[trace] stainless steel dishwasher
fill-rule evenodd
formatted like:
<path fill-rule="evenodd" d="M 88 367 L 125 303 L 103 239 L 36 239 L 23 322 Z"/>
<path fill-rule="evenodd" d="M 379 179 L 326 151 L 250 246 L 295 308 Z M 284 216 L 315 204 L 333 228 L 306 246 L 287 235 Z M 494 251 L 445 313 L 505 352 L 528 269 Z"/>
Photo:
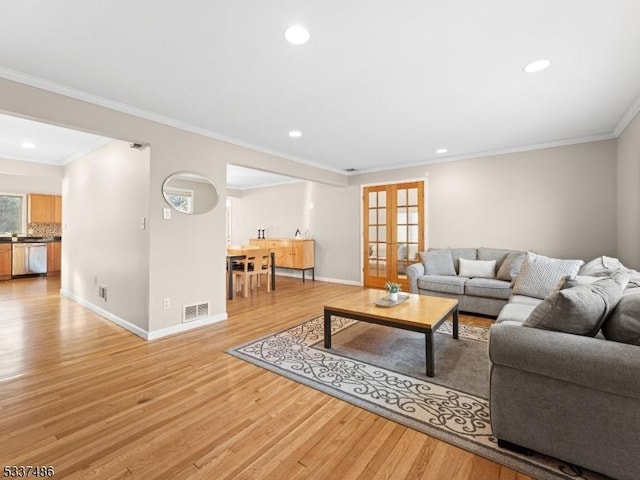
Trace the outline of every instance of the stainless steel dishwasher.
<path fill-rule="evenodd" d="M 14 243 L 12 254 L 12 276 L 39 274 L 47 273 L 47 243 Z"/>

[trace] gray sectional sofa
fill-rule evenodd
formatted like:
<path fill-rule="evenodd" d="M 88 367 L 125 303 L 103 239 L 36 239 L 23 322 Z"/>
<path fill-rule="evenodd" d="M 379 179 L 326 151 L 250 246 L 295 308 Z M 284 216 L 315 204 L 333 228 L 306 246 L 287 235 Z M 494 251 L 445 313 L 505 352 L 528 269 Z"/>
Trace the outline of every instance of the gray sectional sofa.
<path fill-rule="evenodd" d="M 603 276 L 554 289 L 547 297 L 514 295 L 500 313 L 490 332 L 489 352 L 491 364 L 490 403 L 492 430 L 500 445 L 509 448 L 534 450 L 621 480 L 634 480 L 640 478 L 640 311 L 640 283 L 637 272 L 626 270 L 621 265 Z"/>
<path fill-rule="evenodd" d="M 584 265 L 584 261 L 554 259 L 533 253 L 489 248 L 460 248 L 456 249 L 431 249 L 421 254 L 422 262 L 408 266 L 407 272 L 411 293 L 458 298 L 461 311 L 498 316 L 489 334 L 489 353 L 491 365 L 490 404 L 492 431 L 500 446 L 519 451 L 533 450 L 576 465 L 578 477 L 581 467 L 621 480 L 640 480 L 640 304 L 640 274 L 624 267 L 616 258 L 599 257 Z"/>
<path fill-rule="evenodd" d="M 421 253 L 422 262 L 413 264 L 408 267 L 406 272 L 409 282 L 409 292 L 427 295 L 454 298 L 458 299 L 460 311 L 493 316 L 497 316 L 503 306 L 507 304 L 512 294 L 512 284 L 526 252 L 483 247 L 479 248 L 431 249 Z M 496 261 L 492 277 L 469 277 L 460 274 L 460 259 L 466 260 L 486 262 Z M 448 258 L 443 258 L 442 252 L 449 252 L 452 262 L 450 266 Z"/>

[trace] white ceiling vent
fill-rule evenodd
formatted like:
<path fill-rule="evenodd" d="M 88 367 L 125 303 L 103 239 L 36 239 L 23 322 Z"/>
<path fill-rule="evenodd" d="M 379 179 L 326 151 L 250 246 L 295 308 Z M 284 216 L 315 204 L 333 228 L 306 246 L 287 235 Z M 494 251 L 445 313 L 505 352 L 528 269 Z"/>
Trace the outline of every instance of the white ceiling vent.
<path fill-rule="evenodd" d="M 192 321 L 209 316 L 209 302 L 204 303 L 191 305 L 185 305 L 183 308 L 183 323 Z"/>

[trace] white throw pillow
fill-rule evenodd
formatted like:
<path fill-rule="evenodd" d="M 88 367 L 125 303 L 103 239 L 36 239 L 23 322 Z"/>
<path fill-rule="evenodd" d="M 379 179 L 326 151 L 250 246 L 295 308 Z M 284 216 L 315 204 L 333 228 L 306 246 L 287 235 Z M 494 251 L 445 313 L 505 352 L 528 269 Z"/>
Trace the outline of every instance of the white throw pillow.
<path fill-rule="evenodd" d="M 460 257 L 459 262 L 459 275 L 463 277 L 476 278 L 480 277 L 483 278 L 495 278 L 496 260 L 468 260 Z"/>
<path fill-rule="evenodd" d="M 513 289 L 513 294 L 518 295 L 523 295 L 543 299 L 552 294 L 561 279 L 566 276 L 575 276 L 584 262 L 581 260 L 567 260 L 551 258 L 536 254 L 528 251 L 516 280 Z"/>

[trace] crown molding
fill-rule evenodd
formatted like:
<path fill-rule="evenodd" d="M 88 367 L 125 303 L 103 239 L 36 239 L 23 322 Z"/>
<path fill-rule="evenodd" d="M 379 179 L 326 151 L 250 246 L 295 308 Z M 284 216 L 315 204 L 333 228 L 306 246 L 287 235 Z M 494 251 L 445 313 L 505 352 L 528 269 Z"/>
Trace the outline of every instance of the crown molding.
<path fill-rule="evenodd" d="M 384 167 L 359 170 L 350 173 L 350 176 L 354 176 L 380 172 L 410 168 L 416 168 L 437 164 L 465 160 L 480 159 L 494 156 L 532 151 L 592 142 L 607 140 L 617 138 L 613 133 L 609 133 L 592 136 L 576 138 L 517 147 L 479 152 L 456 156 L 449 156 L 427 159 L 418 163 L 404 164 L 397 164 L 393 166 Z"/>
<path fill-rule="evenodd" d="M 632 104 L 622 118 L 613 131 L 615 137 L 618 137 L 631 122 L 640 112 L 640 96 L 632 103 Z"/>

